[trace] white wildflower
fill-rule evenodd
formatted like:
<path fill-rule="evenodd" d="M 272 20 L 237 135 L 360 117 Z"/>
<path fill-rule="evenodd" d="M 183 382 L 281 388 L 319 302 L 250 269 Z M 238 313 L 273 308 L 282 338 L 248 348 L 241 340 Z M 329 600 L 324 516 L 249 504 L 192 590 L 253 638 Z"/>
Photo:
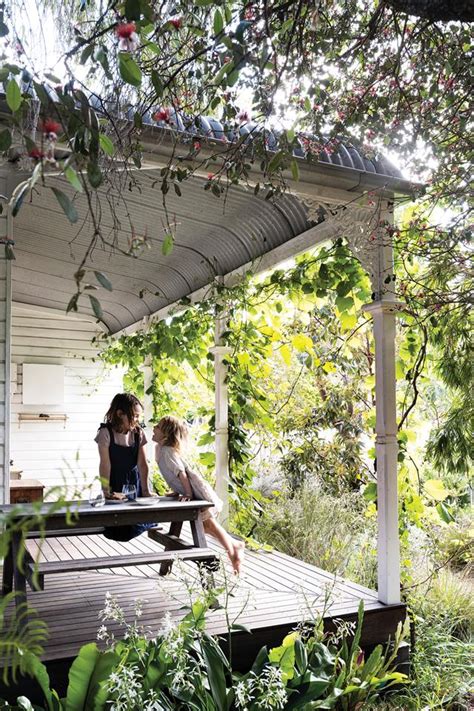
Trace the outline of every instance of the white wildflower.
<path fill-rule="evenodd" d="M 254 697 L 252 692 L 253 690 L 254 679 L 250 679 L 246 681 L 239 681 L 235 687 L 235 701 L 238 708 L 245 709 Z"/>
<path fill-rule="evenodd" d="M 98 630 L 97 633 L 97 639 L 100 640 L 107 640 L 109 636 L 107 628 L 105 625 L 101 625 Z"/>

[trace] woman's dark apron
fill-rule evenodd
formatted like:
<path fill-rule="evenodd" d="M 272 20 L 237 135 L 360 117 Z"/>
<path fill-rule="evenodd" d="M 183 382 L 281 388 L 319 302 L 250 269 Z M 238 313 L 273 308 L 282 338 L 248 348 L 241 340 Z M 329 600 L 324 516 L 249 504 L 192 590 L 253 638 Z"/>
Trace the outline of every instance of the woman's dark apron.
<path fill-rule="evenodd" d="M 142 495 L 140 478 L 137 464 L 140 444 L 140 431 L 135 431 L 134 444 L 131 446 L 124 446 L 116 444 L 114 438 L 114 432 L 110 424 L 100 424 L 100 428 L 107 427 L 110 437 L 109 454 L 111 466 L 110 479 L 110 491 L 118 493 L 122 493 L 122 489 L 124 485 L 135 485 L 138 497 Z M 104 531 L 105 537 L 116 541 L 128 541 L 142 533 L 149 528 L 153 524 L 137 524 L 124 526 L 106 527 Z"/>

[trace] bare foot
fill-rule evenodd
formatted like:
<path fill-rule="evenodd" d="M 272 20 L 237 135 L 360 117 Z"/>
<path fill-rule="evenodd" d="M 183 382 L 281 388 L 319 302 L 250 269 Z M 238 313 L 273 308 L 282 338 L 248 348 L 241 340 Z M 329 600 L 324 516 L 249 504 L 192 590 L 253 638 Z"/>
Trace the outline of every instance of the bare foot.
<path fill-rule="evenodd" d="M 230 557 L 234 573 L 239 574 L 241 570 L 241 566 L 243 562 L 245 551 L 245 543 L 242 541 L 233 541 L 234 550 L 232 555 Z"/>

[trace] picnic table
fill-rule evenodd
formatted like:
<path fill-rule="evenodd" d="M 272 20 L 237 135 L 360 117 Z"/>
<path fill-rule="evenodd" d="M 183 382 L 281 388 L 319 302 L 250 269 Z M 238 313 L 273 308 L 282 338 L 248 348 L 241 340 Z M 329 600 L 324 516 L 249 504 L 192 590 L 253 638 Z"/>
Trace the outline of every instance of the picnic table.
<path fill-rule="evenodd" d="M 17 607 L 27 601 L 27 584 L 34 590 L 44 590 L 44 577 L 50 574 L 160 563 L 160 574 L 168 574 L 175 559 L 190 560 L 209 566 L 215 564 L 216 557 L 214 552 L 208 548 L 202 522 L 199 517 L 199 512 L 212 506 L 211 502 L 199 500 L 180 501 L 173 497 L 159 497 L 152 503 L 144 506 L 132 501 L 108 504 L 97 508 L 84 501 L 69 502 L 59 508 L 51 504 L 0 505 L 0 511 L 9 515 L 12 528 L 9 546 L 3 565 L 2 596 L 15 590 Z M 100 534 L 105 528 L 143 523 L 158 524 L 168 522 L 170 526 L 168 534 L 157 528 L 150 528 L 147 535 L 164 545 L 164 550 L 151 553 L 118 555 L 87 559 L 44 562 L 34 560 L 26 547 L 24 527 L 28 530 L 26 538 L 35 538 Z M 188 543 L 179 537 L 184 521 L 190 521 L 193 544 Z"/>

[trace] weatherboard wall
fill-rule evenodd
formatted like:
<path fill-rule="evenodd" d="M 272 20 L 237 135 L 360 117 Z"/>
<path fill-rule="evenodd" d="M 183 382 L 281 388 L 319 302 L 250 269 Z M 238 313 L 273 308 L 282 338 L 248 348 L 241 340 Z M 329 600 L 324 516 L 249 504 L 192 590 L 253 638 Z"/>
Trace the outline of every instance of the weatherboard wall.
<path fill-rule="evenodd" d="M 122 371 L 116 368 L 108 370 L 97 358 L 97 350 L 90 341 L 97 331 L 97 325 L 91 321 L 65 316 L 64 312 L 41 309 L 14 304 L 12 319 L 12 359 L 10 455 L 14 463 L 12 468 L 22 470 L 22 478 L 33 478 L 41 481 L 47 489 L 66 483 L 71 494 L 76 484 L 81 489 L 98 474 L 97 447 L 93 440 L 97 428 L 114 394 L 122 389 Z M 23 367 L 25 363 L 64 365 L 64 403 L 55 405 L 23 405 Z M 21 420 L 20 415 L 65 415 L 68 419 L 55 421 L 44 418 L 33 421 Z"/>

